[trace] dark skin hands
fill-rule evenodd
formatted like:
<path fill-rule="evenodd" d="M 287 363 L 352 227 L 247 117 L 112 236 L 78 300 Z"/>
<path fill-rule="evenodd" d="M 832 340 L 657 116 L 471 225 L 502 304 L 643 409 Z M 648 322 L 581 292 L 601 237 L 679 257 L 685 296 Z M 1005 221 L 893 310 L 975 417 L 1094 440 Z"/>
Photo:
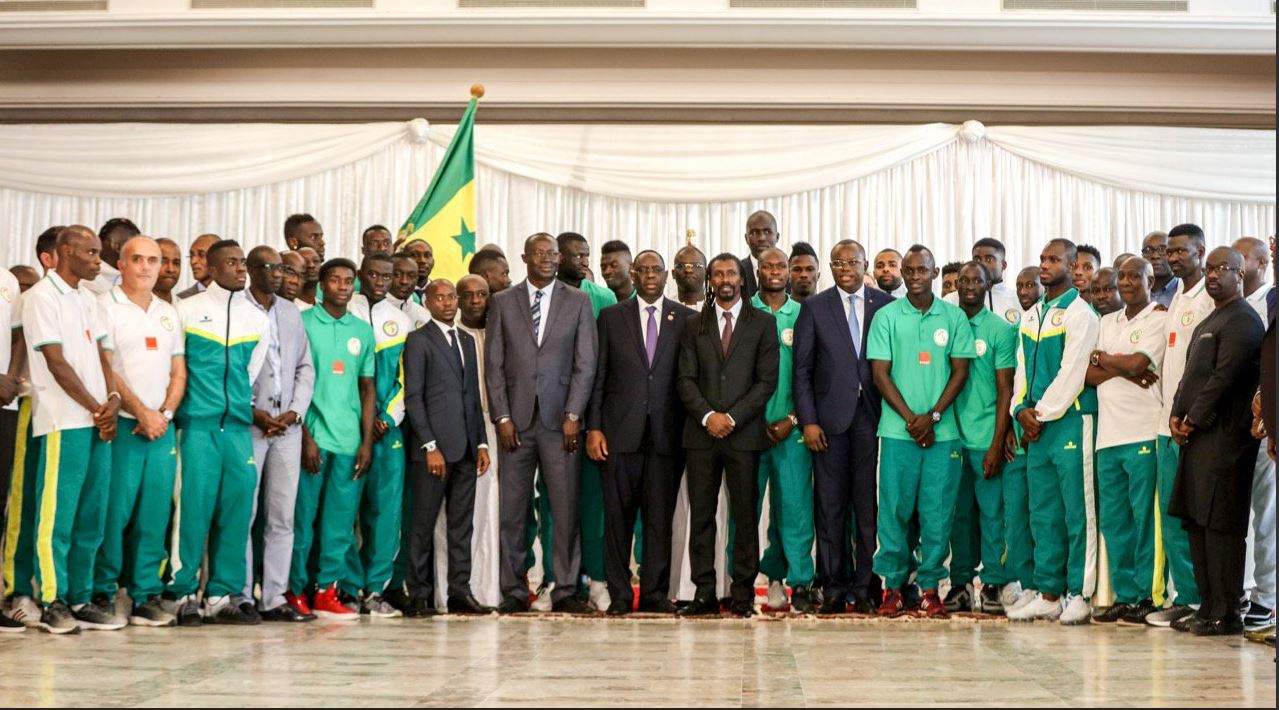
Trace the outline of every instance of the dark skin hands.
<path fill-rule="evenodd" d="M 828 447 L 828 443 L 826 435 L 821 426 L 816 424 L 804 425 L 802 431 L 804 442 L 809 450 L 815 453 L 822 453 L 826 451 Z"/>
<path fill-rule="evenodd" d="M 772 445 L 775 446 L 785 440 L 794 430 L 794 426 L 788 417 L 783 419 L 770 423 L 765 430 Z"/>
<path fill-rule="evenodd" d="M 499 441 L 499 445 L 505 450 L 509 452 L 515 452 L 519 447 L 521 442 L 514 423 L 509 418 L 502 421 L 497 424 L 497 433 Z"/>
<path fill-rule="evenodd" d="M 575 453 L 579 447 L 581 420 L 573 420 L 565 417 L 562 424 L 563 440 L 563 450 L 568 453 Z"/>

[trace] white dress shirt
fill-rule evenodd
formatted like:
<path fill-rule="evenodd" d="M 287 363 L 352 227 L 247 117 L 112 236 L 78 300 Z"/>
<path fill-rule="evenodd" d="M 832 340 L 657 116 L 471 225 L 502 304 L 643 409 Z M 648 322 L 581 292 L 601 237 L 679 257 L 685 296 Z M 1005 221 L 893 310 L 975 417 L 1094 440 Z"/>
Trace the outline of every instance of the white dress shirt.
<path fill-rule="evenodd" d="M 860 333 L 864 339 L 866 332 L 865 307 L 866 296 L 866 291 L 863 285 L 859 284 L 858 289 L 850 293 L 837 286 L 837 290 L 840 295 L 842 307 L 846 321 L 848 320 L 850 307 L 849 296 L 857 296 L 854 300 L 855 304 L 858 325 Z M 856 343 L 859 354 L 862 348 L 862 343 Z"/>
<path fill-rule="evenodd" d="M 662 309 L 663 303 L 660 295 L 655 302 L 650 304 L 637 296 L 636 299 L 639 316 L 641 335 L 641 344 L 646 344 L 648 335 L 648 315 L 647 308 L 651 306 L 655 307 L 654 316 L 655 330 L 659 338 L 662 318 Z"/>
<path fill-rule="evenodd" d="M 465 373 L 465 359 L 462 351 L 460 337 L 460 330 L 456 325 L 432 319 L 432 323 L 439 329 L 449 347 L 453 347 L 449 333 L 453 332 L 453 339 L 457 344 L 457 350 L 462 361 L 463 373 Z"/>
<path fill-rule="evenodd" d="M 540 317 L 536 335 L 536 345 L 541 346 L 548 323 L 549 308 L 555 284 L 555 280 L 553 280 L 541 290 L 543 294 L 540 306 Z M 530 312 L 533 305 L 536 301 L 536 294 L 540 290 L 529 281 L 527 284 Z"/>
<path fill-rule="evenodd" d="M 716 300 L 715 309 L 717 317 L 717 328 L 721 335 L 721 341 L 724 328 L 724 314 L 729 312 L 732 316 L 732 323 L 734 334 L 735 334 L 739 324 L 739 319 L 743 305 L 743 300 L 740 296 L 735 304 L 729 309 L 722 308 Z M 714 412 L 709 412 L 702 418 L 701 425 L 705 428 L 710 415 Z M 729 416 L 730 421 L 735 426 L 736 422 Z"/>

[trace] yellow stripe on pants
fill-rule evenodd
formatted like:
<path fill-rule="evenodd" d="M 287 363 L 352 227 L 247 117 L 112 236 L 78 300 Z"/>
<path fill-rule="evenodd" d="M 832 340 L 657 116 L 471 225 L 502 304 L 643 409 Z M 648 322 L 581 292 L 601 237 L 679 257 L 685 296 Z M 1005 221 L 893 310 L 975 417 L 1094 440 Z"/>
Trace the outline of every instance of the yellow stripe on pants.
<path fill-rule="evenodd" d="M 24 397 L 20 405 L 11 475 L 7 522 L 6 526 L 3 565 L 4 592 L 12 595 L 16 579 L 15 561 L 23 522 L 21 513 L 24 501 L 24 486 L 26 482 L 26 467 L 27 441 L 32 411 L 31 397 Z"/>
<path fill-rule="evenodd" d="M 61 449 L 61 431 L 54 431 L 45 436 L 45 455 L 44 486 L 40 502 L 41 508 L 38 518 L 40 522 L 37 538 L 37 555 L 40 572 L 41 598 L 46 604 L 58 599 L 59 594 L 53 548 L 53 539 L 58 493 L 58 478 Z"/>

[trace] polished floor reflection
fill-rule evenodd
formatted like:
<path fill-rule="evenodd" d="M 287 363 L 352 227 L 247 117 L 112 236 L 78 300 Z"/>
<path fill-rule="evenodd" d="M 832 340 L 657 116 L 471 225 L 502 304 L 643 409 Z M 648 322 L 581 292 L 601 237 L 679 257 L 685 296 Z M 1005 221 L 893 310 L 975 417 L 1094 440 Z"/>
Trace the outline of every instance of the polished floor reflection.
<path fill-rule="evenodd" d="M 1054 624 L 1012 625 L 1004 621 L 840 620 L 765 619 L 680 622 L 672 619 L 454 618 L 422 619 L 246 628 L 141 629 L 60 638 L 33 632 L 0 638 L 0 704 L 7 706 L 492 706 L 631 705 L 767 706 L 1002 705 L 1061 706 L 1090 705 L 1275 706 L 1275 651 L 1241 639 L 1198 639 L 1168 630 L 1090 627 L 1064 628 Z"/>

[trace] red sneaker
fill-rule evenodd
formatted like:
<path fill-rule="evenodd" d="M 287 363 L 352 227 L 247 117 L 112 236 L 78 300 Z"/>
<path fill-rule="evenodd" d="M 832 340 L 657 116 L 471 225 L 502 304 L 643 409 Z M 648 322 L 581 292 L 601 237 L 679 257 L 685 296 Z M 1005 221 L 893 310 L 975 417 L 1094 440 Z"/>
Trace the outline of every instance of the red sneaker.
<path fill-rule="evenodd" d="M 339 601 L 336 583 L 327 588 L 316 593 L 313 604 L 313 613 L 317 616 L 323 618 L 356 621 L 360 618 L 358 612 Z"/>
<path fill-rule="evenodd" d="M 291 607 L 299 614 L 305 616 L 313 616 L 311 608 L 307 601 L 305 596 L 301 595 L 295 595 L 290 592 L 285 592 L 284 597 L 287 604 Z"/>
<path fill-rule="evenodd" d="M 884 599 L 878 610 L 878 615 L 888 618 L 895 618 L 900 616 L 905 613 L 905 607 L 900 590 L 886 590 L 884 594 Z"/>
<path fill-rule="evenodd" d="M 919 608 L 919 614 L 927 618 L 936 619 L 948 619 L 949 615 L 945 608 L 944 604 L 935 589 L 924 590 Z"/>

